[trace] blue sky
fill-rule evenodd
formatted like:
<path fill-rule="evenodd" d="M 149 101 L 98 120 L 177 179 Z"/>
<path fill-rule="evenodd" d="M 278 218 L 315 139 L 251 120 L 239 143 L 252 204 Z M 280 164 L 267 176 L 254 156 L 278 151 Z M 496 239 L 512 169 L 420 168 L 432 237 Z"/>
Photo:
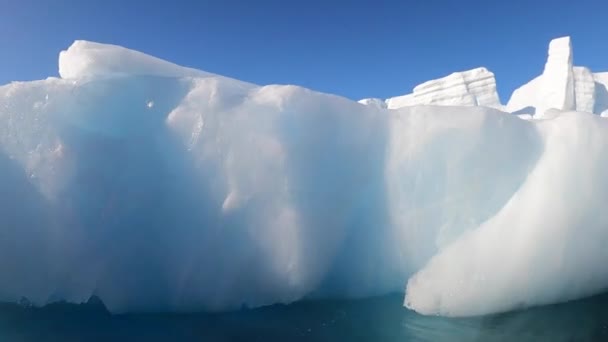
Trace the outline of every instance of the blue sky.
<path fill-rule="evenodd" d="M 260 84 L 295 84 L 356 99 L 367 97 L 387 97 L 408 93 L 418 83 L 457 71 L 485 65 L 496 74 L 501 100 L 506 103 L 513 89 L 542 72 L 549 39 L 564 35 L 573 36 L 575 64 L 591 67 L 595 71 L 608 71 L 608 0 L 537 1 L 529 0 L 482 1 L 478 0 L 365 1 L 329 0 L 298 1 L 260 0 L 173 1 L 155 0 L 0 0 L 0 85 L 13 80 L 39 79 L 57 75 L 57 55 L 77 38 L 127 46 L 184 65 Z"/>

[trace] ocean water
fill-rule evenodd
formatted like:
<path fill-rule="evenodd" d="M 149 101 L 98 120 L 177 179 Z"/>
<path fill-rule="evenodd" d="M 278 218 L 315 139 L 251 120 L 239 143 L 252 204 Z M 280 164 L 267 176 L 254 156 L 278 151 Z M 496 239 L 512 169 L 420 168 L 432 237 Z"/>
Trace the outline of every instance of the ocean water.
<path fill-rule="evenodd" d="M 402 294 L 381 297 L 357 300 L 306 301 L 289 305 L 278 305 L 257 309 L 217 314 L 144 314 L 110 315 L 99 303 L 80 305 L 54 304 L 41 309 L 29 308 L 13 304 L 0 304 L 0 342 L 23 341 L 372 341 L 608 341 L 608 294 L 583 300 L 504 314 L 462 319 L 422 316 L 402 307 Z"/>

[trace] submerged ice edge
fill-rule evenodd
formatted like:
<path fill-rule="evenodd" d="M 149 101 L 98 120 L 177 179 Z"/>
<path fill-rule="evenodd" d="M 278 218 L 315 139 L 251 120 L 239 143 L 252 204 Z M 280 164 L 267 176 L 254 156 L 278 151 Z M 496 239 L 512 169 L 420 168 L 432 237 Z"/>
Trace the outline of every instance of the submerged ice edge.
<path fill-rule="evenodd" d="M 602 247 L 608 239 L 605 183 L 607 122 L 595 114 L 552 111 L 551 119 L 527 121 L 489 107 L 407 107 L 392 111 L 293 86 L 258 86 L 176 65 L 117 46 L 78 41 L 60 56 L 61 79 L 16 83 L 0 87 L 0 216 L 0 273 L 11 276 L 0 284 L 0 301 L 17 301 L 24 296 L 36 306 L 58 300 L 85 302 L 93 295 L 100 298 L 112 312 L 222 310 L 291 302 L 307 297 L 363 297 L 400 291 L 407 280 L 406 305 L 421 313 L 460 316 L 474 315 L 562 301 L 594 294 L 608 285 L 608 274 L 602 266 L 607 257 Z"/>

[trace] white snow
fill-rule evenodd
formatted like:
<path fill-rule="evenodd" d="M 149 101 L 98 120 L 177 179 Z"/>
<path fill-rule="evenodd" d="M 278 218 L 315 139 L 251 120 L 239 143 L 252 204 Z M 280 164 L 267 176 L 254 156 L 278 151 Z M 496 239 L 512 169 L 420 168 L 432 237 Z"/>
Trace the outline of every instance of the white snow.
<path fill-rule="evenodd" d="M 149 311 L 222 310 L 289 302 L 308 297 L 362 297 L 399 291 L 407 281 L 406 306 L 422 313 L 461 316 L 490 313 L 578 298 L 597 293 L 608 287 L 607 253 L 608 231 L 608 185 L 604 173 L 608 166 L 608 121 L 593 114 L 549 109 L 542 120 L 528 120 L 535 111 L 514 115 L 491 108 L 498 103 L 493 75 L 484 68 L 424 84 L 413 92 L 421 101 L 459 106 L 409 106 L 389 111 L 380 100 L 355 101 L 294 86 L 259 86 L 179 66 L 121 47 L 78 41 L 60 56 L 61 79 L 13 83 L 0 87 L 0 274 L 7 275 L 0 284 L 0 301 L 17 301 L 23 296 L 38 306 L 59 299 L 80 303 L 97 294 L 112 312 Z M 590 71 L 574 68 L 572 100 L 577 109 L 588 111 L 591 101 Z M 512 97 L 508 109 L 534 102 L 546 83 L 539 77 Z M 595 90 L 595 113 L 604 103 L 598 89 L 605 79 L 603 74 L 592 74 Z M 567 74 L 556 59 L 557 83 L 568 85 Z"/>

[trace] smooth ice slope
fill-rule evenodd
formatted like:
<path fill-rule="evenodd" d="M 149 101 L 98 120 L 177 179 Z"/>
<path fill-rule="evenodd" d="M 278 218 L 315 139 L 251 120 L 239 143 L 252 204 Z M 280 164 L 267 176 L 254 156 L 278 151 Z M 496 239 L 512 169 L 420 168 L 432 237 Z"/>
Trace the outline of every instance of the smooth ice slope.
<path fill-rule="evenodd" d="M 457 241 L 432 258 L 426 267 L 409 280 L 407 288 L 406 305 L 422 313 L 458 316 L 483 314 L 492 311 L 502 311 L 578 298 L 603 291 L 608 283 L 608 273 L 604 271 L 608 253 L 605 246 L 608 241 L 608 215 L 604 214 L 608 198 L 608 193 L 604 190 L 608 183 L 602 175 L 608 164 L 606 153 L 608 122 L 601 118 L 587 114 L 573 112 L 562 114 L 552 120 L 535 124 L 544 142 L 543 153 L 524 183 L 507 203 L 491 218 L 474 230 L 459 237 Z"/>
<path fill-rule="evenodd" d="M 360 297 L 399 291 L 407 281 L 406 305 L 424 314 L 473 315 L 556 302 L 593 294 L 608 286 L 605 245 L 608 239 L 607 186 L 604 175 L 608 165 L 608 120 L 588 114 L 550 111 L 545 121 L 527 121 L 492 108 L 419 106 L 390 110 L 292 86 L 259 86 L 178 66 L 122 47 L 78 41 L 59 58 L 62 78 L 0 86 L 0 275 L 0 301 L 18 301 L 22 296 L 39 306 L 56 300 L 83 301 L 97 294 L 113 312 L 148 311 L 222 310 L 289 302 L 307 297 Z"/>
<path fill-rule="evenodd" d="M 500 102 L 496 88 L 496 82 L 493 73 L 484 68 L 478 68 L 466 71 L 454 73 L 439 79 L 428 81 L 415 87 L 412 94 L 386 99 L 388 109 L 395 109 L 407 106 L 421 105 L 472 106 L 483 106 L 496 108 L 500 108 Z"/>

